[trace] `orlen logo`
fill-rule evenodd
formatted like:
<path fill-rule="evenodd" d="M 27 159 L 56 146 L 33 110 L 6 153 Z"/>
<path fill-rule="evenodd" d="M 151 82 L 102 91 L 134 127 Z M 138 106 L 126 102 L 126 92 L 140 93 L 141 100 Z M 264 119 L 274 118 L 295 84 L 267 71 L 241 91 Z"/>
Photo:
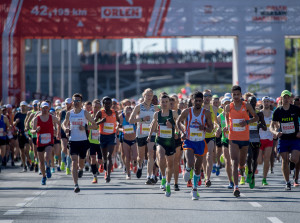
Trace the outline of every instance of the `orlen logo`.
<path fill-rule="evenodd" d="M 120 19 L 121 18 L 133 18 L 131 19 L 141 18 L 142 16 L 142 7 L 102 7 L 101 10 L 101 17 L 104 18 Z"/>

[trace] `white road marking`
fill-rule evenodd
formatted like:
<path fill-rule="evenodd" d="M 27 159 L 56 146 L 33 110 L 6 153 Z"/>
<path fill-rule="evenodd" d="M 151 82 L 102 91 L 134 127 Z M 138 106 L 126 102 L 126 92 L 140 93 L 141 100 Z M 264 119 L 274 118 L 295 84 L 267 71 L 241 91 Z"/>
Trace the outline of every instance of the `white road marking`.
<path fill-rule="evenodd" d="M 0 220 L 0 223 L 12 223 L 14 221 L 12 220 Z"/>
<path fill-rule="evenodd" d="M 241 198 L 242 197 L 246 197 L 246 195 L 242 193 L 240 193 Z"/>
<path fill-rule="evenodd" d="M 5 215 L 19 215 L 25 210 L 23 209 L 18 209 L 14 210 L 8 210 L 8 211 L 3 214 Z"/>
<path fill-rule="evenodd" d="M 23 199 L 26 201 L 30 201 L 34 199 L 36 197 L 30 197 Z"/>
<path fill-rule="evenodd" d="M 283 223 L 281 220 L 276 217 L 267 217 L 267 219 L 271 221 L 273 223 Z"/>
<path fill-rule="evenodd" d="M 22 207 L 26 205 L 26 203 L 19 203 L 15 205 L 18 207 Z"/>
<path fill-rule="evenodd" d="M 249 202 L 249 204 L 250 204 L 254 207 L 261 207 L 263 206 L 256 202 Z"/>

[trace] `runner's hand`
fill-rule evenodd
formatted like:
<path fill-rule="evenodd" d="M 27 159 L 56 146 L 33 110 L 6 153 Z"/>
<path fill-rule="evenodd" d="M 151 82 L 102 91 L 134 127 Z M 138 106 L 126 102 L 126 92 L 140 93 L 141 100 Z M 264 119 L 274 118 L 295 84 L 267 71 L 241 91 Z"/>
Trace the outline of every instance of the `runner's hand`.
<path fill-rule="evenodd" d="M 144 118 L 143 116 L 143 121 L 150 121 L 150 116 L 145 116 Z"/>
<path fill-rule="evenodd" d="M 166 121 L 166 125 L 168 128 L 172 128 L 172 125 L 170 121 L 168 120 Z"/>
<path fill-rule="evenodd" d="M 278 139 L 280 137 L 284 134 L 282 132 L 278 132 L 276 135 Z M 299 133 L 299 131 L 297 134 L 297 138 Z"/>
<path fill-rule="evenodd" d="M 229 129 L 226 125 L 223 129 L 223 132 L 228 132 Z"/>
<path fill-rule="evenodd" d="M 85 126 L 80 125 L 79 128 L 80 132 L 81 131 L 85 130 Z"/>
<path fill-rule="evenodd" d="M 147 138 L 147 142 L 150 143 L 151 139 L 152 138 L 148 136 Z"/>
<path fill-rule="evenodd" d="M 102 123 L 106 122 L 106 118 L 102 118 L 104 119 L 101 119 L 101 123 Z"/>
<path fill-rule="evenodd" d="M 242 121 L 240 121 L 239 124 L 241 127 L 245 127 L 247 124 L 248 123 L 244 120 Z"/>
<path fill-rule="evenodd" d="M 183 134 L 182 132 L 181 137 L 184 141 L 186 138 L 186 134 L 184 133 Z"/>
<path fill-rule="evenodd" d="M 199 130 L 202 131 L 203 131 L 205 126 L 203 125 L 199 125 Z"/>
<path fill-rule="evenodd" d="M 39 125 L 36 129 L 37 134 L 40 130 L 40 126 Z"/>

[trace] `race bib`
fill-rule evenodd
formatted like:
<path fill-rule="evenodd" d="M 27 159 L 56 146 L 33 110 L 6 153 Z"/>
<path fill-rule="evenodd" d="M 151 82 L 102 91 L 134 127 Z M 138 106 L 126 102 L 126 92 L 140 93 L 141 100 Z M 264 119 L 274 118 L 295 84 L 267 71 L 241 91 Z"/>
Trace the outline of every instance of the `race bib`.
<path fill-rule="evenodd" d="M 225 139 L 226 137 L 228 140 L 229 135 L 229 131 L 228 131 L 224 132 Z"/>
<path fill-rule="evenodd" d="M 249 130 L 257 130 L 257 127 L 258 123 L 256 122 L 252 123 L 250 123 L 249 126 Z"/>
<path fill-rule="evenodd" d="M 114 124 L 112 123 L 104 123 L 104 128 L 103 129 L 105 133 L 110 133 L 110 134 L 114 132 Z"/>
<path fill-rule="evenodd" d="M 159 131 L 160 129 L 160 137 L 163 138 L 171 138 L 172 136 L 172 128 L 168 128 L 167 126 L 160 126 Z"/>
<path fill-rule="evenodd" d="M 130 134 L 134 133 L 134 127 L 131 125 L 124 125 L 123 127 L 125 135 L 126 134 Z"/>
<path fill-rule="evenodd" d="M 294 122 L 290 122 L 286 123 L 281 123 L 282 133 L 285 134 L 290 134 L 295 133 L 295 129 Z"/>
<path fill-rule="evenodd" d="M 49 133 L 43 133 L 45 134 L 40 134 L 40 140 L 41 144 L 47 144 L 51 142 L 51 134 Z"/>
<path fill-rule="evenodd" d="M 150 130 L 150 124 L 143 124 L 145 123 L 141 124 L 141 127 L 142 135 L 147 135 L 148 137 Z"/>
<path fill-rule="evenodd" d="M 8 138 L 11 139 L 13 138 L 12 132 L 10 130 L 8 133 Z"/>
<path fill-rule="evenodd" d="M 98 130 L 91 130 L 91 139 L 94 140 L 98 140 L 99 138 L 99 136 L 100 134 Z"/>
<path fill-rule="evenodd" d="M 237 132 L 241 131 L 245 131 L 246 128 L 245 127 L 241 127 L 239 123 L 242 121 L 244 121 L 244 119 L 234 119 L 232 120 L 233 126 L 233 131 L 237 131 Z"/>
<path fill-rule="evenodd" d="M 4 136 L 4 129 L 2 128 L 0 128 L 0 136 Z"/>
<path fill-rule="evenodd" d="M 203 141 L 205 137 L 205 135 L 203 131 L 202 131 L 197 128 L 190 128 L 190 140 L 193 141 Z"/>

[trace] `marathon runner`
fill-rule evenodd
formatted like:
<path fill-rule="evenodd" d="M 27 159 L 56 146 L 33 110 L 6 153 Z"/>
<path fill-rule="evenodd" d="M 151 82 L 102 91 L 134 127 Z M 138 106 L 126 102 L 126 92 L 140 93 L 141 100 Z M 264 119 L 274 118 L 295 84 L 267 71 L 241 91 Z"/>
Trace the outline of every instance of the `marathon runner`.
<path fill-rule="evenodd" d="M 6 166 L 6 154 L 7 136 L 7 132 L 9 131 L 10 127 L 10 125 L 8 119 L 5 115 L 2 114 L 2 108 L 0 108 L 0 173 L 1 171 L 1 165 L 4 166 Z"/>
<path fill-rule="evenodd" d="M 192 107 L 185 109 L 179 117 L 176 122 L 178 128 L 181 132 L 184 140 L 183 148 L 185 153 L 186 161 L 186 170 L 184 176 L 184 180 L 187 182 L 190 178 L 190 172 L 193 167 L 194 169 L 193 183 L 192 198 L 194 200 L 199 200 L 199 195 L 197 189 L 198 183 L 200 179 L 200 171 L 202 164 L 203 158 L 206 154 L 208 149 L 205 140 L 205 132 L 211 132 L 213 129 L 213 125 L 212 121 L 211 114 L 207 109 L 202 108 L 203 100 L 203 94 L 198 91 L 193 93 L 191 97 Z M 187 123 L 185 129 L 182 125 L 183 122 Z"/>
<path fill-rule="evenodd" d="M 41 113 L 33 119 L 33 125 L 31 133 L 37 135 L 37 148 L 40 168 L 42 175 L 42 180 L 41 184 L 46 186 L 46 180 L 51 177 L 50 164 L 53 150 L 54 140 L 54 126 L 58 130 L 56 136 L 59 140 L 60 136 L 60 123 L 58 119 L 54 116 L 49 113 L 50 105 L 46 102 L 41 102 Z M 45 164 L 46 166 L 46 172 L 45 169 Z M 47 173 L 47 177 L 46 176 Z"/>
<path fill-rule="evenodd" d="M 73 180 L 75 185 L 74 192 L 77 193 L 81 191 L 78 184 L 78 178 L 81 178 L 83 174 L 84 162 L 86 157 L 86 153 L 89 147 L 89 144 L 86 132 L 86 130 L 97 129 L 97 125 L 91 116 L 90 113 L 83 109 L 82 108 L 82 94 L 77 93 L 72 96 L 73 104 L 73 109 L 67 112 L 65 119 L 62 125 L 66 134 L 70 134 L 69 143 L 69 151 L 72 158 L 72 172 Z M 89 121 L 92 125 L 87 125 Z"/>
<path fill-rule="evenodd" d="M 298 164 L 300 152 L 300 139 L 299 124 L 298 120 L 300 116 L 300 108 L 296 106 L 291 104 L 291 94 L 288 90 L 284 90 L 281 94 L 282 106 L 280 106 L 274 111 L 272 120 L 271 122 L 270 131 L 279 138 L 278 145 L 278 150 L 280 155 L 282 159 L 282 171 L 284 178 L 286 182 L 285 190 L 291 190 L 291 184 L 289 180 L 289 154 L 290 156 L 290 162 L 295 163 L 293 164 Z"/>
<path fill-rule="evenodd" d="M 232 161 L 233 174 L 234 182 L 234 196 L 239 197 L 240 193 L 238 186 L 238 169 L 239 167 L 243 178 L 247 154 L 249 143 L 249 124 L 258 121 L 258 117 L 251 105 L 241 100 L 242 96 L 241 87 L 236 85 L 231 88 L 233 102 L 225 107 L 225 113 L 226 127 L 222 130 L 225 132 L 229 131 L 229 148 Z M 255 118 L 249 119 L 248 112 Z"/>

